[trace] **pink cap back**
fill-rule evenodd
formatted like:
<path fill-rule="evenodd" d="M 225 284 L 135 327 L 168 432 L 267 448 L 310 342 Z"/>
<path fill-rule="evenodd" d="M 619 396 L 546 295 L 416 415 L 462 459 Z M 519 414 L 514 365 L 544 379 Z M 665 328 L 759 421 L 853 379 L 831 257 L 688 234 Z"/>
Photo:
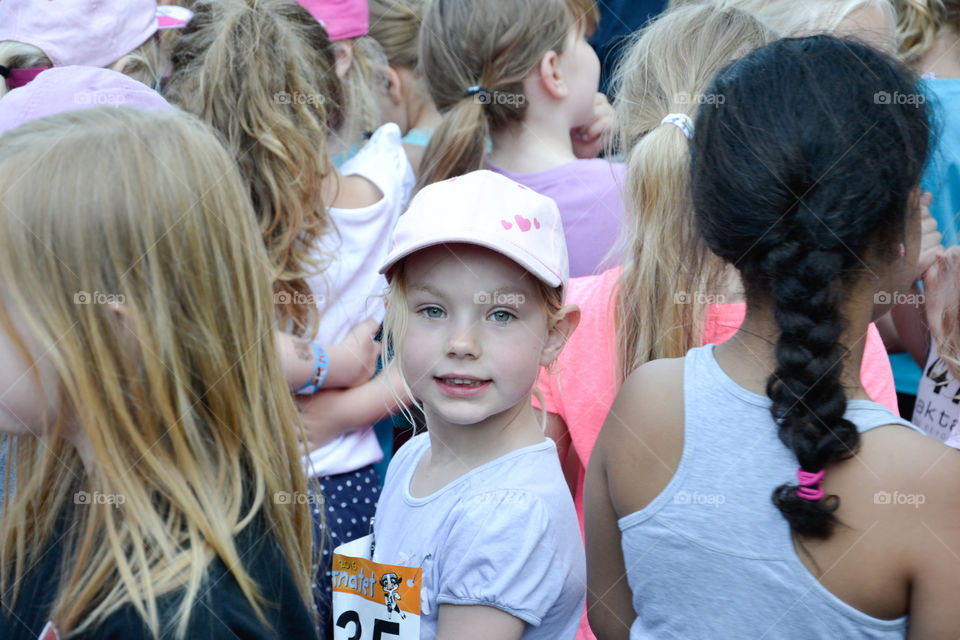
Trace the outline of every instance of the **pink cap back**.
<path fill-rule="evenodd" d="M 34 46 L 42 50 L 55 66 L 81 65 L 99 67 L 110 65 L 139 47 L 161 27 L 156 0 L 0 0 L 0 41 L 16 41 Z M 173 17 L 165 16 L 163 20 L 182 22 L 182 11 Z M 183 24 L 164 24 L 169 27 Z"/>
<path fill-rule="evenodd" d="M 34 81 L 23 87 L 11 91 L 0 98 L 0 134 L 26 122 L 69 111 L 99 107 L 126 107 L 147 111 L 159 111 L 174 109 L 160 94 L 143 84 L 121 73 L 102 68 L 73 66 L 52 68 L 37 76 Z"/>
<path fill-rule="evenodd" d="M 553 200 L 494 172 L 484 170 L 474 172 L 427 186 L 415 196 L 408 209 L 400 218 L 395 228 L 390 252 L 379 272 L 386 273 L 400 260 L 422 249 L 439 244 L 465 243 L 483 246 L 510 258 L 550 287 L 565 287 L 570 276 L 565 238 L 559 211 Z"/>
<path fill-rule="evenodd" d="M 324 26 L 331 41 L 337 41 L 367 35 L 369 28 L 369 8 L 367 0 L 296 0 L 304 7 Z"/>

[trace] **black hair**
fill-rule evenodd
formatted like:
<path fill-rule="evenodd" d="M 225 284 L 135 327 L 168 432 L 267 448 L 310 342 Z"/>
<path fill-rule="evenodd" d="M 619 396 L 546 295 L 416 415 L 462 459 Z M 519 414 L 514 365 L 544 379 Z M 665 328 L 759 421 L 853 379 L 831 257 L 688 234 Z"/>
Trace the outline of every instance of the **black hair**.
<path fill-rule="evenodd" d="M 813 473 L 855 454 L 860 442 L 857 427 L 844 417 L 848 399 L 840 382 L 845 349 L 839 342 L 846 323 L 840 308 L 848 279 L 863 274 L 867 255 L 894 259 L 894 248 L 904 236 L 909 199 L 929 156 L 930 122 L 927 106 L 912 74 L 905 67 L 865 45 L 824 35 L 776 41 L 745 56 L 720 71 L 705 93 L 716 98 L 699 109 L 692 145 L 691 176 L 697 223 L 711 251 L 739 268 L 748 299 L 771 304 L 780 333 L 776 343 L 776 368 L 766 387 L 781 441 L 794 452 L 803 470 Z M 840 498 L 833 494 L 815 502 L 798 497 L 796 483 L 776 487 L 772 500 L 797 534 L 827 538 L 839 521 L 834 517 Z"/>

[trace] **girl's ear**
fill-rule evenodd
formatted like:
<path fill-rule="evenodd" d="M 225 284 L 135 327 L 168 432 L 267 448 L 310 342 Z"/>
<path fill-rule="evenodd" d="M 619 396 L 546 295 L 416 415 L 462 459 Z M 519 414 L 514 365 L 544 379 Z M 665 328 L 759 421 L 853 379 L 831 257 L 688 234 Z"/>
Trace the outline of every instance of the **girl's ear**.
<path fill-rule="evenodd" d="M 403 103 L 404 91 L 404 83 L 402 77 L 393 66 L 387 66 L 385 70 L 387 81 L 386 93 L 389 99 L 395 107 L 401 107 Z"/>
<path fill-rule="evenodd" d="M 535 72 L 538 76 L 539 83 L 543 91 L 552 98 L 559 100 L 566 98 L 569 92 L 565 82 L 561 71 L 559 55 L 553 51 L 547 51 L 540 60 L 539 66 L 535 67 Z"/>
<path fill-rule="evenodd" d="M 335 55 L 335 73 L 340 80 L 344 79 L 352 64 L 353 58 L 353 45 L 352 40 L 341 40 L 333 43 Z"/>
<path fill-rule="evenodd" d="M 549 329 L 547 338 L 542 351 L 540 365 L 547 366 L 557 359 L 567 341 L 579 324 L 581 313 L 578 305 L 566 305 L 557 313 L 557 317 L 552 321 L 552 325 Z"/>

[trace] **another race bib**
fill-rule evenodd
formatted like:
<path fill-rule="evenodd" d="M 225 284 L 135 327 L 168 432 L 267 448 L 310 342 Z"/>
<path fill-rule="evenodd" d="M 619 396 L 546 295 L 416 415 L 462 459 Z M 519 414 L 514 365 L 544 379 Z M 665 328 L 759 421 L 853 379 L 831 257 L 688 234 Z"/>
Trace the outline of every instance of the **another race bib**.
<path fill-rule="evenodd" d="M 408 567 L 380 564 L 372 561 L 371 548 L 373 538 L 372 534 L 338 546 L 334 551 L 332 570 L 334 635 L 334 640 L 420 640 L 420 611 L 421 569 Z"/>

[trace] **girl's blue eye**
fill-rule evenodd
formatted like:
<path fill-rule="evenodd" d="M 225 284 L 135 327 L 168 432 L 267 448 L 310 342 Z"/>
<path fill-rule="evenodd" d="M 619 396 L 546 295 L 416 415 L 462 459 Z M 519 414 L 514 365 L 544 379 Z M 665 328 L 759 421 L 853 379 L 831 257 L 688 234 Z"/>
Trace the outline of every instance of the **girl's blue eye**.
<path fill-rule="evenodd" d="M 424 315 L 425 317 L 433 319 L 441 318 L 443 315 L 443 311 L 439 307 L 433 306 L 429 306 L 431 307 L 426 307 L 420 310 L 420 313 Z"/>
<path fill-rule="evenodd" d="M 515 319 L 515 315 L 507 311 L 501 310 L 492 312 L 489 317 L 495 322 L 500 323 L 506 323 L 513 319 Z"/>

